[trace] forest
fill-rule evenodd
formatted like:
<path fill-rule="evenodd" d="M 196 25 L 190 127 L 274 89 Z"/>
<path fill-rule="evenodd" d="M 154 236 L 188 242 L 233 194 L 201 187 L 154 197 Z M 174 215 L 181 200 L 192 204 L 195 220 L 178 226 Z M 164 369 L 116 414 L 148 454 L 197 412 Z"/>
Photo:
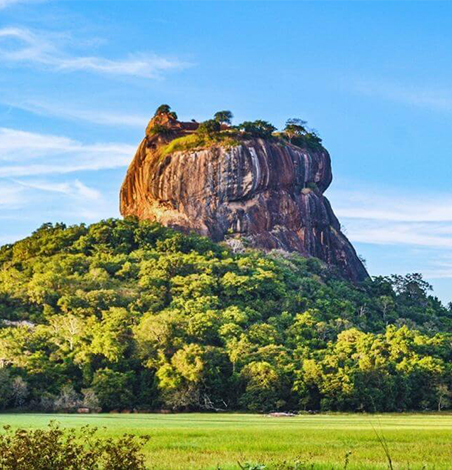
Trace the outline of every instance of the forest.
<path fill-rule="evenodd" d="M 452 310 L 432 295 L 430 285 L 418 274 L 373 278 L 355 286 L 317 259 L 277 251 L 265 253 L 252 249 L 236 254 L 227 246 L 196 235 L 186 235 L 147 221 L 109 219 L 92 225 L 45 224 L 26 239 L 0 248 L 0 406 L 5 410 L 75 411 L 80 407 L 100 411 L 124 410 L 225 411 L 390 411 L 447 409 L 452 404 Z"/>

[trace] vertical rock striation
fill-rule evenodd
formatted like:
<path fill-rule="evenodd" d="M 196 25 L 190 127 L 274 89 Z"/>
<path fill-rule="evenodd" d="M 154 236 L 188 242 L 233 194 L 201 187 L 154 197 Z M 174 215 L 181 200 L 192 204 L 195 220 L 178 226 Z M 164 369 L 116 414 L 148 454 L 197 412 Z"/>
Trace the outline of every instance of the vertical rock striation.
<path fill-rule="evenodd" d="M 215 145 L 205 149 L 180 151 L 161 156 L 160 148 L 174 138 L 193 132 L 197 125 L 193 123 L 182 123 L 166 117 L 164 125 L 170 130 L 163 136 L 153 135 L 152 129 L 161 123 L 162 116 L 152 120 L 131 164 L 121 190 L 120 201 L 121 214 L 155 221 L 183 231 L 194 231 L 217 241 L 239 237 L 248 241 L 249 245 L 267 250 L 278 249 L 298 252 L 306 256 L 314 256 L 335 267 L 347 278 L 355 282 L 363 281 L 368 275 L 353 247 L 342 232 L 328 200 L 323 194 L 332 181 L 330 156 L 324 148 L 312 150 L 281 142 L 256 138 L 243 138 L 234 146 Z"/>

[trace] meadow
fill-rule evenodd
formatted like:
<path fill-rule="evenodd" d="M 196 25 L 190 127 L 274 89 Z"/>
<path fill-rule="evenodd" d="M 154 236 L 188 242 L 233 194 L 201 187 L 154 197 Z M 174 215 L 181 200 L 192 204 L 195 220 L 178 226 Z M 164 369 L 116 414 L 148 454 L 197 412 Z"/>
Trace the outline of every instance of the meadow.
<path fill-rule="evenodd" d="M 29 428 L 45 427 L 51 420 L 59 422 L 63 427 L 79 427 L 87 424 L 99 427 L 101 436 L 118 436 L 126 432 L 138 435 L 148 434 L 152 437 L 144 449 L 149 467 L 158 470 L 219 469 L 226 470 L 238 469 L 248 463 L 264 463 L 270 468 L 299 469 L 303 468 L 324 469 L 382 469 L 390 467 L 382 443 L 386 443 L 395 469 L 452 469 L 452 414 L 385 414 L 379 415 L 337 414 L 305 415 L 288 418 L 277 418 L 260 415 L 238 414 L 195 414 L 101 414 L 97 415 L 31 414 L 0 414 L 0 426 L 8 425 Z"/>

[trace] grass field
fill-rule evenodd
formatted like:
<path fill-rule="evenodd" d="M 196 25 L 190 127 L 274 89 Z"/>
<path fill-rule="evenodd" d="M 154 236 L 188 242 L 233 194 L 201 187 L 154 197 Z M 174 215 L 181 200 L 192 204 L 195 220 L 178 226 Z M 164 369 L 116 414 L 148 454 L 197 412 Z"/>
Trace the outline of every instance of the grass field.
<path fill-rule="evenodd" d="M 17 427 L 33 428 L 46 426 L 51 419 L 66 427 L 77 427 L 87 424 L 105 428 L 100 431 L 104 436 L 117 436 L 126 432 L 139 435 L 146 434 L 152 436 L 145 449 L 150 469 L 239 469 L 237 462 L 254 462 L 273 464 L 284 462 L 304 462 L 305 466 L 283 468 L 343 469 L 345 464 L 345 455 L 350 451 L 348 469 L 361 469 L 388 468 L 387 459 L 377 434 L 384 437 L 396 469 L 452 469 L 452 415 L 444 414 L 353 415 L 349 414 L 311 415 L 289 418 L 274 418 L 256 415 L 224 414 L 184 414 L 166 415 L 150 414 L 54 415 L 32 414 L 0 414 L 0 427 L 7 424 Z"/>

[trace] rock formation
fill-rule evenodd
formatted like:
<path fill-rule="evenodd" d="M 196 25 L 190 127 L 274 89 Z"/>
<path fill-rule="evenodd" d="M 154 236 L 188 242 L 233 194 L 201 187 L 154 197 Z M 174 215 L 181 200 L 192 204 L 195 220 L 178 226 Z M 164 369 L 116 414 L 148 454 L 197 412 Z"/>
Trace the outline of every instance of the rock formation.
<path fill-rule="evenodd" d="M 298 252 L 305 256 L 314 256 L 335 267 L 347 278 L 355 282 L 364 280 L 368 275 L 353 247 L 342 232 L 328 200 L 323 194 L 332 181 L 330 155 L 321 145 L 314 150 L 271 139 L 242 137 L 236 145 L 228 146 L 218 143 L 202 149 L 177 151 L 166 154 L 160 150 L 174 139 L 194 132 L 199 125 L 195 122 L 183 123 L 167 113 L 153 118 L 130 166 L 121 190 L 120 201 L 121 214 L 155 221 L 186 232 L 193 231 L 217 241 L 239 238 L 246 241 L 249 245 L 267 250 L 276 249 Z"/>

